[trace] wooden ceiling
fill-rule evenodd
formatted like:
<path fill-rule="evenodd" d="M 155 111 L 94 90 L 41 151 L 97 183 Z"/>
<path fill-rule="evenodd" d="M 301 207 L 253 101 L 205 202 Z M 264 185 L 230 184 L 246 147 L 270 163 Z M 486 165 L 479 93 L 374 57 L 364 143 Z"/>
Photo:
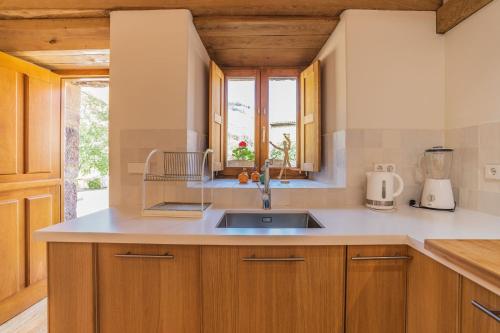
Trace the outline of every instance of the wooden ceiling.
<path fill-rule="evenodd" d="M 189 9 L 194 17 L 194 23 L 210 55 L 219 65 L 230 67 L 253 66 L 271 66 L 290 67 L 305 66 L 313 59 L 337 25 L 340 13 L 346 9 L 423 10 L 437 10 L 443 22 L 438 28 L 444 33 L 460 21 L 492 0 L 477 0 L 480 7 L 467 0 L 449 0 L 443 5 L 441 0 L 233 0 L 24 0 L 0 0 L 0 49 L 52 69 L 105 68 L 109 67 L 109 12 L 115 10 L 148 9 L 169 9 L 182 8 Z"/>

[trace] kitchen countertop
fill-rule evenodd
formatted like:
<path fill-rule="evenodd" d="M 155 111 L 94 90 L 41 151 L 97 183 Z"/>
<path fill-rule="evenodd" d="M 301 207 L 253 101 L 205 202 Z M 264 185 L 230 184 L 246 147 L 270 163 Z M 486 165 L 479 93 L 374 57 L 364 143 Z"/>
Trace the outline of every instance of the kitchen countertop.
<path fill-rule="evenodd" d="M 151 244 L 241 245 L 362 245 L 407 244 L 492 291 L 500 295 L 500 287 L 482 279 L 457 265 L 425 249 L 423 242 L 427 239 L 500 239 L 500 217 L 464 209 L 458 209 L 453 213 L 403 207 L 394 212 L 382 212 L 370 210 L 363 207 L 353 208 L 295 210 L 273 209 L 272 212 L 302 212 L 307 211 L 317 219 L 325 228 L 319 229 L 264 229 L 250 228 L 234 229 L 214 228 L 226 211 L 248 211 L 255 212 L 260 210 L 230 209 L 208 209 L 202 219 L 193 219 L 157 217 L 142 217 L 139 209 L 111 208 L 70 221 L 51 226 L 35 232 L 35 239 L 50 242 L 136 243 Z"/>
<path fill-rule="evenodd" d="M 500 240 L 460 240 L 429 239 L 425 241 L 425 249 L 426 249 L 475 274 L 485 280 L 490 282 L 495 285 L 500 285 Z"/>

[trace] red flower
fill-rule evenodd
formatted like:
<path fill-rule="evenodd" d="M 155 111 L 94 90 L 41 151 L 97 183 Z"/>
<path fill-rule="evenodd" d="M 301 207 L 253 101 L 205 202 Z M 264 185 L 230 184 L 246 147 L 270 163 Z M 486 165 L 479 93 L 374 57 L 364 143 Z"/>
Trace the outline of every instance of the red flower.
<path fill-rule="evenodd" d="M 247 143 L 244 141 L 240 141 L 239 143 L 239 147 L 242 148 L 246 148 L 247 147 Z"/>

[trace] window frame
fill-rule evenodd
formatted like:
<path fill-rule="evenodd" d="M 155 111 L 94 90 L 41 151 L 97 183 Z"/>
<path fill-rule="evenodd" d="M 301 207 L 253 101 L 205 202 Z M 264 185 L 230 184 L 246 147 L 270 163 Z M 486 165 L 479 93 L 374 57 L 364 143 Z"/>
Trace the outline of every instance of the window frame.
<path fill-rule="evenodd" d="M 228 87 L 228 80 L 235 78 L 255 78 L 255 118 L 254 131 L 255 149 L 255 166 L 259 172 L 263 164 L 269 153 L 269 119 L 268 115 L 269 97 L 269 79 L 275 77 L 293 77 L 297 79 L 296 104 L 297 134 L 296 143 L 297 148 L 296 157 L 297 155 L 296 167 L 287 169 L 287 179 L 302 179 L 307 178 L 306 173 L 301 172 L 299 159 L 300 155 L 300 81 L 301 68 L 240 68 L 236 69 L 232 68 L 223 68 L 224 78 L 225 82 L 224 87 L 224 145 L 223 149 L 224 163 L 224 167 L 221 174 L 217 174 L 219 178 L 233 178 L 243 171 L 244 167 L 228 167 L 227 164 L 228 157 L 227 152 Z M 279 174 L 281 167 L 270 167 L 271 177 L 276 178 Z M 263 139 L 263 128 L 266 128 Z"/>

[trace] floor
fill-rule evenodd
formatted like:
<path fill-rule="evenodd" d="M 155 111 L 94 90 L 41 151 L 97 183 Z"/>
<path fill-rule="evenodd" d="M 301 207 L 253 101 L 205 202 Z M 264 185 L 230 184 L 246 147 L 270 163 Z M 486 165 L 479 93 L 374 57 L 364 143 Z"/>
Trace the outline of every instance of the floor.
<path fill-rule="evenodd" d="M 0 326 L 0 333 L 48 333 L 47 322 L 47 298 L 37 303 L 20 314 Z"/>

